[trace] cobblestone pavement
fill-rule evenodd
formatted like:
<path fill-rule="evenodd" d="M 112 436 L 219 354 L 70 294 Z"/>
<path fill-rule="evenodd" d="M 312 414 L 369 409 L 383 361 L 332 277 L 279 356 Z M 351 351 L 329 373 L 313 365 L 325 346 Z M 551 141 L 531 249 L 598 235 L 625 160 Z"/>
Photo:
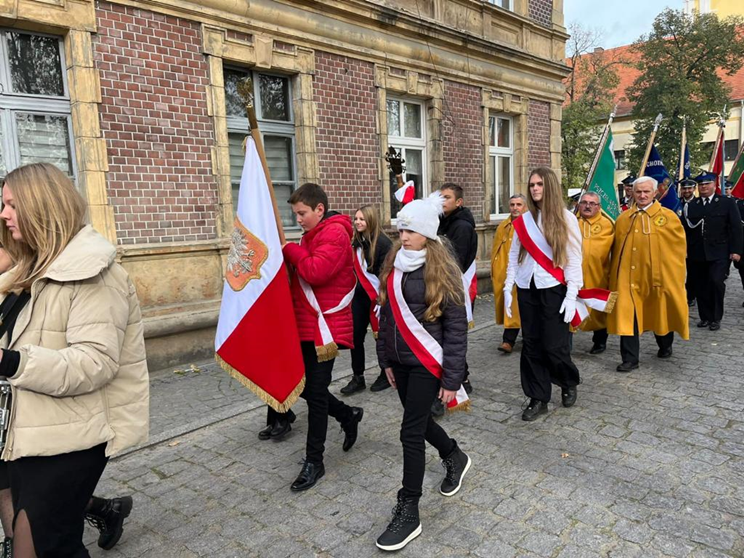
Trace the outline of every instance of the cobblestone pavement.
<path fill-rule="evenodd" d="M 503 356 L 496 351 L 502 328 L 491 324 L 490 296 L 476 306 L 483 325 L 470 334 L 469 358 L 474 385 L 473 412 L 444 417 L 442 424 L 474 461 L 459 495 L 445 499 L 436 491 L 443 475 L 436 453 L 429 449 L 421 512 L 423 534 L 399 554 L 403 556 L 556 557 L 744 557 L 744 410 L 743 299 L 737 276 L 730 280 L 727 313 L 719 333 L 693 327 L 691 342 L 676 341 L 670 361 L 658 360 L 652 334 L 643 335 L 641 369 L 625 376 L 613 371 L 619 360 L 619 339 L 611 337 L 606 354 L 590 356 L 591 335 L 576 334 L 573 355 L 584 379 L 575 408 L 561 408 L 557 389 L 548 415 L 531 424 L 519 420 L 524 399 L 519 382 L 519 354 Z M 300 468 L 306 430 L 306 406 L 300 402 L 294 430 L 283 443 L 256 440 L 265 417 L 252 395 L 210 364 L 198 372 L 157 374 L 153 379 L 153 444 L 110 462 L 98 491 L 101 495 L 134 494 L 135 507 L 119 545 L 107 553 L 95 547 L 92 530 L 85 530 L 93 557 L 356 557 L 381 555 L 373 542 L 386 526 L 402 474 L 402 452 L 397 435 L 402 411 L 394 390 L 353 395 L 346 401 L 366 408 L 357 445 L 348 453 L 341 452 L 342 433 L 334 423 L 329 429 L 324 477 L 313 490 L 298 495 L 288 491 Z M 348 369 L 348 362 L 340 358 L 336 371 Z M 336 393 L 344 381 L 335 381 L 331 389 Z"/>

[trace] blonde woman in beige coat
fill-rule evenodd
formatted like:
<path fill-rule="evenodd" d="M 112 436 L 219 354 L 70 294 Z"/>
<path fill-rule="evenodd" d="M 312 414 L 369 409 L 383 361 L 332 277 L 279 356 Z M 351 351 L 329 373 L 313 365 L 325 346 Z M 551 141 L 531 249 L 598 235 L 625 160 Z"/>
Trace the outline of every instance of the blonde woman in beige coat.
<path fill-rule="evenodd" d="M 6 377 L 12 386 L 12 407 L 7 442 L 1 456 L 6 463 L 14 511 L 13 557 L 19 558 L 54 556 L 89 557 L 82 541 L 84 514 L 109 457 L 147 439 L 149 415 L 149 390 L 141 314 L 134 286 L 123 268 L 115 262 L 116 249 L 85 222 L 85 203 L 67 176 L 50 164 L 31 164 L 8 173 L 2 188 L 3 209 L 0 215 L 0 239 L 16 265 L 0 277 L 0 332 L 0 376 Z"/>

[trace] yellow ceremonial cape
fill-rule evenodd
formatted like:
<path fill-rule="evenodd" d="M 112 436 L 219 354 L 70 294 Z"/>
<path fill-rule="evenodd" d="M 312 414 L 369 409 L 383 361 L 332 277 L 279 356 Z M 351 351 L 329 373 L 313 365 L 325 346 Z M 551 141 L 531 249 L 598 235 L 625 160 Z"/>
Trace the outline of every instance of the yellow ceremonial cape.
<path fill-rule="evenodd" d="M 688 308 L 685 289 L 686 265 L 686 238 L 681 222 L 675 213 L 654 201 L 647 211 L 640 210 L 635 206 L 620 215 L 615 224 L 615 238 L 612 250 L 612 261 L 610 269 L 610 290 L 619 294 L 613 311 L 607 318 L 608 333 L 618 335 L 634 335 L 633 316 L 637 316 L 639 332 L 652 331 L 661 336 L 675 330 L 684 340 L 689 338 Z"/>
<path fill-rule="evenodd" d="M 596 288 L 609 289 L 610 256 L 615 234 L 615 226 L 609 218 L 599 212 L 595 217 L 588 219 L 578 216 L 579 228 L 582 235 L 582 258 L 583 288 Z M 596 310 L 590 310 L 590 315 L 580 326 L 581 331 L 594 331 L 606 328 L 607 314 Z"/>
<path fill-rule="evenodd" d="M 511 216 L 499 225 L 494 236 L 491 258 L 491 266 L 495 311 L 495 319 L 496 323 L 508 329 L 517 329 L 521 327 L 517 298 L 516 286 L 513 287 L 512 318 L 507 317 L 504 310 L 504 303 L 503 288 L 505 283 L 510 250 L 514 233 Z"/>

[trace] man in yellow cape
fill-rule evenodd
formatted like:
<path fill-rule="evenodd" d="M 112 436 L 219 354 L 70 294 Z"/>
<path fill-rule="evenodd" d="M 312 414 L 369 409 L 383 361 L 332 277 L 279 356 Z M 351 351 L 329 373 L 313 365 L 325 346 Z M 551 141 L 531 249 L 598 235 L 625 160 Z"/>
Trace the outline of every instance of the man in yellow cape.
<path fill-rule="evenodd" d="M 513 289 L 512 318 L 507 316 L 504 309 L 504 298 L 503 289 L 506 277 L 510 249 L 514 232 L 512 221 L 527 210 L 526 200 L 523 194 L 514 194 L 509 201 L 510 217 L 502 222 L 497 229 L 494 237 L 491 258 L 491 265 L 495 310 L 495 320 L 498 325 L 504 325 L 504 331 L 501 345 L 497 349 L 506 354 L 512 353 L 521 325 L 517 300 L 516 285 Z"/>
<path fill-rule="evenodd" d="M 622 363 L 616 368 L 620 372 L 629 372 L 639 367 L 639 334 L 645 331 L 653 331 L 659 348 L 657 356 L 662 359 L 671 358 L 675 330 L 684 340 L 689 338 L 688 308 L 684 286 L 685 279 L 686 237 L 681 223 L 677 215 L 654 200 L 657 181 L 651 177 L 643 176 L 634 181 L 633 188 L 635 205 L 618 217 L 615 226 L 615 235 L 610 272 L 610 290 L 617 292 L 618 298 L 614 309 L 607 319 L 608 333 L 621 335 L 621 351 Z"/>
<path fill-rule="evenodd" d="M 601 212 L 601 199 L 595 192 L 586 192 L 582 196 L 578 205 L 579 209 L 578 221 L 582 237 L 582 270 L 585 289 L 599 288 L 608 290 L 609 286 L 610 255 L 615 235 L 615 228 L 613 222 Z M 593 346 L 589 354 L 599 354 L 605 351 L 608 335 L 606 325 L 607 313 L 594 310 L 590 310 L 590 315 L 581 325 L 579 329 L 583 331 L 593 332 Z"/>

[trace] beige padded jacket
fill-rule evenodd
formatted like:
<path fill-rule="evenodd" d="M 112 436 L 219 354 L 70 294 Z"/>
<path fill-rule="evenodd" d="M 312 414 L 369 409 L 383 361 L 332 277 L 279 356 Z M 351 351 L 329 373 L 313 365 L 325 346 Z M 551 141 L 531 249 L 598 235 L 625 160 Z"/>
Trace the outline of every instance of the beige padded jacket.
<path fill-rule="evenodd" d="M 18 370 L 10 380 L 13 395 L 10 428 L 2 459 L 12 460 L 27 456 L 48 456 L 86 449 L 105 442 L 107 457 L 147 440 L 149 425 L 149 381 L 145 353 L 142 317 L 134 286 L 125 270 L 115 262 L 116 249 L 90 226 L 85 226 L 71 241 L 42 277 L 33 283 L 29 301 L 18 316 L 10 343 L 6 334 L 0 341 L 0 347 L 19 351 L 21 356 Z"/>

